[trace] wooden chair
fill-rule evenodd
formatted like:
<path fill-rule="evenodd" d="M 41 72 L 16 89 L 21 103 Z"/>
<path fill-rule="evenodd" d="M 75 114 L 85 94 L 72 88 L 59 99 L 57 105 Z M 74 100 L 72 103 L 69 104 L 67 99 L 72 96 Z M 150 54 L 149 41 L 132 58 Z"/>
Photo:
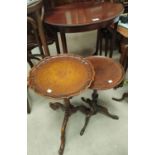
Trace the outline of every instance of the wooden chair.
<path fill-rule="evenodd" d="M 58 43 L 57 38 L 55 37 L 56 35 L 51 36 L 53 37 L 47 37 L 46 32 L 47 31 L 44 31 L 43 23 L 44 11 L 43 5 L 42 1 L 38 1 L 32 5 L 28 6 L 27 11 L 27 61 L 31 68 L 32 66 L 33 68 L 34 64 L 33 60 L 37 60 L 39 61 L 44 57 L 48 55 L 49 55 L 49 50 L 47 44 L 50 44 L 56 42 L 57 45 Z M 31 112 L 31 108 L 28 97 L 27 100 L 27 113 L 29 113 Z M 35 47 L 39 47 L 39 54 L 36 54 L 32 53 L 32 49 L 37 48 Z M 57 51 L 60 51 L 58 45 Z"/>
<path fill-rule="evenodd" d="M 28 22 L 31 23 L 31 27 L 32 27 L 34 32 L 36 32 L 36 33 L 33 34 L 35 34 L 35 38 L 37 41 L 37 43 L 39 47 L 40 51 L 44 51 L 40 53 L 43 54 L 46 56 L 50 55 L 48 47 L 48 44 L 51 44 L 55 42 L 56 44 L 57 52 L 60 53 L 60 49 L 59 47 L 57 35 L 56 36 L 54 32 L 53 31 L 52 35 L 48 36 L 48 33 L 47 33 L 45 28 L 43 24 L 44 14 L 45 13 L 43 4 L 42 0 L 38 0 L 38 1 L 30 5 L 28 5 L 27 10 Z M 32 42 L 29 39 L 32 39 L 32 37 L 27 39 L 29 40 L 28 41 L 28 42 Z M 33 41 L 34 43 L 34 38 Z M 32 31 L 31 29 L 30 31 Z M 34 30 L 35 28 L 35 31 Z M 36 34 L 37 32 L 37 35 Z"/>
<path fill-rule="evenodd" d="M 44 57 L 44 53 L 42 47 L 41 41 L 39 36 L 38 29 L 36 22 L 33 18 L 29 17 L 27 17 L 27 61 L 30 66 L 31 67 L 35 66 L 34 65 L 32 61 L 32 59 L 40 60 L 41 59 L 37 57 Z M 32 54 L 32 51 L 31 50 L 36 47 L 39 47 L 40 54 Z M 29 114 L 31 112 L 31 108 L 28 97 L 27 98 L 27 113 Z M 28 86 L 27 89 L 28 91 Z"/>
<path fill-rule="evenodd" d="M 33 66 L 33 64 L 31 60 L 33 59 L 37 59 L 38 60 L 37 56 L 41 56 L 42 57 L 44 56 L 44 52 L 43 51 L 41 42 L 38 32 L 38 28 L 36 23 L 34 19 L 30 17 L 27 17 L 27 61 L 32 68 Z M 40 54 L 32 54 L 32 49 L 36 47 L 39 47 Z"/>

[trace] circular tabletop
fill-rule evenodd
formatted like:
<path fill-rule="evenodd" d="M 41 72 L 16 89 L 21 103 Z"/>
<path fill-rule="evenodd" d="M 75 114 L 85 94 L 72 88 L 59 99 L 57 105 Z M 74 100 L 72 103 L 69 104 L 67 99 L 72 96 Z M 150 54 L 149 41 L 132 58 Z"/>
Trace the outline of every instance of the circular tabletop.
<path fill-rule="evenodd" d="M 105 56 L 90 56 L 85 59 L 89 60 L 91 62 L 94 68 L 95 72 L 95 78 L 90 87 L 91 89 L 102 90 L 109 89 L 113 88 L 119 84 L 120 84 L 124 77 L 124 70 L 121 64 L 115 62 L 113 59 L 104 57 Z"/>
<path fill-rule="evenodd" d="M 108 21 L 113 20 L 119 16 L 124 10 L 123 5 L 118 3 L 102 2 L 78 2 L 80 3 L 75 3 L 59 6 L 54 8 L 46 14 L 44 22 L 54 27 L 72 27 L 74 28 L 80 26 L 103 24 L 103 23 Z M 94 27 L 94 29 L 96 28 L 98 27 Z"/>
<path fill-rule="evenodd" d="M 41 95 L 51 97 L 57 99 L 68 98 L 79 94 L 83 91 L 89 87 L 94 78 L 94 70 L 90 62 L 79 56 L 67 55 L 56 55 L 58 56 L 54 56 L 46 57 L 35 66 L 34 66 L 30 72 L 29 79 L 28 83 L 31 88 Z"/>

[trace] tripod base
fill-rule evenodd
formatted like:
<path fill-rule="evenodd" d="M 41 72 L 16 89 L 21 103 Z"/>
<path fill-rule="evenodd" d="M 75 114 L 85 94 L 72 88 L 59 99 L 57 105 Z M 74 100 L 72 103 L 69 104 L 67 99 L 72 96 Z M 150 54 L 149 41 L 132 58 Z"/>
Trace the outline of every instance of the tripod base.
<path fill-rule="evenodd" d="M 82 98 L 82 102 L 83 101 L 89 105 L 90 109 L 90 113 L 86 115 L 84 127 L 81 129 L 80 135 L 82 136 L 84 133 L 89 121 L 90 117 L 98 113 L 98 112 L 103 114 L 113 119 L 118 119 L 120 118 L 116 115 L 114 115 L 110 113 L 109 112 L 107 108 L 97 104 L 98 99 L 98 95 L 97 90 L 94 90 L 92 94 L 92 99 L 86 99 L 82 97 L 81 100 Z"/>
<path fill-rule="evenodd" d="M 109 112 L 107 108 L 97 104 L 98 99 L 98 95 L 97 90 L 94 90 L 92 94 L 92 99 L 86 99 L 82 97 L 82 101 L 83 101 L 89 105 L 89 107 L 87 107 L 83 105 L 76 106 L 76 107 L 71 104 L 69 99 L 64 99 L 64 103 L 66 104 L 62 104 L 58 102 L 54 103 L 50 103 L 50 107 L 54 110 L 58 110 L 59 108 L 64 111 L 65 111 L 64 119 L 62 124 L 61 133 L 61 142 L 59 150 L 59 155 L 63 155 L 64 150 L 65 146 L 65 137 L 66 127 L 70 116 L 78 111 L 79 111 L 86 115 L 85 120 L 85 122 L 83 128 L 82 128 L 80 133 L 81 137 L 83 135 L 88 124 L 91 116 L 92 116 L 98 113 L 98 112 L 103 114 L 113 119 L 119 119 L 119 117 L 110 113 Z"/>
<path fill-rule="evenodd" d="M 69 118 L 71 115 L 79 110 L 80 111 L 87 116 L 88 114 L 89 116 L 90 110 L 90 109 L 82 105 L 78 106 L 76 106 L 76 107 L 70 104 L 70 100 L 68 99 L 64 99 L 64 103 L 66 104 L 62 104 L 58 102 L 54 103 L 50 103 L 50 107 L 54 110 L 56 110 L 60 108 L 61 109 L 64 111 L 65 111 L 64 119 L 63 122 L 61 130 L 61 142 L 59 150 L 59 155 L 63 155 L 64 150 L 65 146 L 65 135 L 67 123 L 69 119 Z"/>

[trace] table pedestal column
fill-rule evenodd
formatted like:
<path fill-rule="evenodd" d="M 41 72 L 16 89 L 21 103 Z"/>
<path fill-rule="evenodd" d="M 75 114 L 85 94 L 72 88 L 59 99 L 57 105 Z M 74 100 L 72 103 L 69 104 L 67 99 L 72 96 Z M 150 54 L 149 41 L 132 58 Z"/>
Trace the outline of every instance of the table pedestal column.
<path fill-rule="evenodd" d="M 65 100 L 64 98 L 64 103 L 66 104 L 62 104 L 58 102 L 54 103 L 50 103 L 50 107 L 54 110 L 56 110 L 60 108 L 64 111 L 65 111 L 64 119 L 62 124 L 61 133 L 61 142 L 59 150 L 59 155 L 62 155 L 64 151 L 65 145 L 65 134 L 67 123 L 69 119 L 70 116 L 74 113 L 78 111 L 78 110 L 85 114 L 86 116 L 90 115 L 90 109 L 82 105 L 78 106 L 76 106 L 76 107 L 70 104 L 70 100 L 66 98 Z"/>
<path fill-rule="evenodd" d="M 97 90 L 93 90 L 92 97 L 92 99 L 85 99 L 83 96 L 81 99 L 90 106 L 90 112 L 86 117 L 84 126 L 81 131 L 80 133 L 81 137 L 83 135 L 88 124 L 89 120 L 91 116 L 97 114 L 98 112 L 106 115 L 112 118 L 113 119 L 118 119 L 120 118 L 116 115 L 114 115 L 110 113 L 109 112 L 107 108 L 97 104 L 98 100 L 98 95 Z"/>

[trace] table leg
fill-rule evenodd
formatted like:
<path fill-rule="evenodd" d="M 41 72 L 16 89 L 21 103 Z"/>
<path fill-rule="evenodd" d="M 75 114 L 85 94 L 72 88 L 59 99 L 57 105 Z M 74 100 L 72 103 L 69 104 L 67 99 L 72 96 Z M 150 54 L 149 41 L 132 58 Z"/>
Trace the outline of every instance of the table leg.
<path fill-rule="evenodd" d="M 117 28 L 118 22 L 116 23 L 114 23 L 114 28 L 113 29 L 111 42 L 110 49 L 110 53 L 109 57 L 112 58 L 113 52 L 115 46 L 116 38 Z"/>
<path fill-rule="evenodd" d="M 70 104 L 70 100 L 68 99 L 64 99 L 64 103 L 66 104 L 62 104 L 58 102 L 54 103 L 50 103 L 50 107 L 54 110 L 56 110 L 60 108 L 61 109 L 66 112 L 65 113 L 65 114 L 61 130 L 61 142 L 59 150 L 59 155 L 63 155 L 64 150 L 65 146 L 65 134 L 67 123 L 69 119 L 69 118 L 71 115 L 79 110 L 81 112 L 87 115 L 87 117 L 90 113 L 90 112 L 89 108 L 86 107 L 82 105 L 78 106 L 76 106 L 76 107 Z"/>
<path fill-rule="evenodd" d="M 60 50 L 58 37 L 58 33 L 56 33 L 56 39 L 55 43 L 56 45 L 57 53 L 60 54 Z"/>
<path fill-rule="evenodd" d="M 80 132 L 81 137 L 84 133 L 89 122 L 91 115 L 92 114 L 88 114 L 87 116 L 86 114 L 85 123 L 83 127 Z"/>
<path fill-rule="evenodd" d="M 28 114 L 31 113 L 31 108 L 28 98 L 28 85 L 27 88 L 27 112 Z M 33 67 L 33 64 L 32 65 Z"/>
<path fill-rule="evenodd" d="M 91 116 L 97 114 L 98 112 L 106 115 L 112 118 L 113 119 L 118 119 L 120 118 L 116 115 L 114 115 L 110 113 L 109 112 L 107 108 L 97 104 L 98 99 L 98 95 L 97 90 L 93 90 L 92 97 L 92 99 L 86 99 L 82 97 L 81 100 L 82 98 L 82 102 L 83 101 L 89 105 L 90 109 L 91 112 L 90 112 L 88 116 L 86 116 L 84 127 L 82 129 L 80 133 L 80 135 L 83 135 L 88 124 L 89 120 Z"/>
<path fill-rule="evenodd" d="M 62 126 L 61 131 L 61 142 L 59 150 L 59 155 L 62 155 L 64 151 L 65 145 L 65 135 L 67 123 L 70 115 L 69 108 L 69 103 L 70 105 L 69 99 L 66 99 L 64 100 L 65 104 L 65 114 Z"/>
<path fill-rule="evenodd" d="M 99 40 L 100 44 L 100 55 L 102 55 L 102 44 L 103 38 L 102 34 L 100 34 L 100 39 L 99 37 L 100 42 Z M 101 33 L 103 32 L 99 32 Z"/>
<path fill-rule="evenodd" d="M 109 34 L 105 35 L 105 56 L 107 56 L 108 52 L 108 47 L 109 43 L 108 39 L 109 41 L 108 35 Z"/>
<path fill-rule="evenodd" d="M 96 50 L 94 54 L 94 55 L 98 55 L 98 53 L 100 42 L 100 36 L 101 32 L 100 31 L 102 30 L 98 29 L 97 32 L 96 45 Z"/>
<path fill-rule="evenodd" d="M 64 32 L 60 32 L 61 39 L 62 43 L 63 53 L 68 53 L 67 46 L 65 33 Z"/>
<path fill-rule="evenodd" d="M 31 111 L 30 105 L 28 99 L 27 100 L 27 113 L 29 114 Z"/>
<path fill-rule="evenodd" d="M 121 101 L 125 99 L 127 96 L 128 98 L 128 93 L 124 93 L 121 98 L 117 99 L 118 98 L 111 98 L 116 101 Z"/>
<path fill-rule="evenodd" d="M 118 119 L 120 118 L 116 115 L 114 115 L 110 113 L 109 112 L 107 108 L 99 105 L 95 105 L 97 106 L 97 111 L 110 117 L 113 119 Z"/>

